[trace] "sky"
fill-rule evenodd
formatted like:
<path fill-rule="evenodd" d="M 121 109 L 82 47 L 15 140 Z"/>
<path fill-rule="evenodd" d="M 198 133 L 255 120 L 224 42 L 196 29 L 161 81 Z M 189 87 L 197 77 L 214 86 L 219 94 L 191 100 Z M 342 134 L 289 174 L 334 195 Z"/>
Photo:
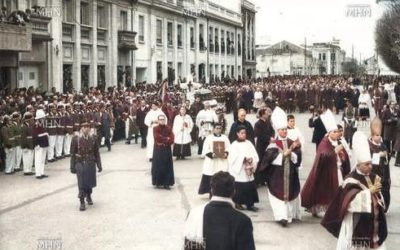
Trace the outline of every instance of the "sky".
<path fill-rule="evenodd" d="M 354 58 L 363 60 L 373 56 L 375 51 L 374 38 L 375 23 L 382 14 L 385 8 L 385 3 L 376 4 L 376 0 L 250 0 L 255 4 L 257 9 L 256 20 L 256 44 L 273 44 L 285 39 L 298 45 L 304 44 L 306 38 L 308 44 L 316 42 L 330 42 L 333 38 L 340 39 L 340 45 L 346 52 L 346 56 L 352 57 L 352 48 L 354 45 Z M 346 16 L 346 9 L 349 4 L 368 4 L 371 8 L 371 17 L 366 17 L 358 18 Z"/>

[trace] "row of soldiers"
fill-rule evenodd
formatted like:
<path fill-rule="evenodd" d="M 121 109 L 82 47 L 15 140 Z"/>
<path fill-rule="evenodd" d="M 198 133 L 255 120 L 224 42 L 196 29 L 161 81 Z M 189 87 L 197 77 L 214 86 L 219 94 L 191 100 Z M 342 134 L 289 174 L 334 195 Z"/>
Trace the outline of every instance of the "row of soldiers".
<path fill-rule="evenodd" d="M 22 170 L 20 165 L 23 165 L 23 170 L 25 175 L 33 175 L 32 168 L 34 165 L 34 156 L 31 151 L 35 149 L 34 127 L 41 126 L 48 139 L 48 143 L 45 155 L 47 162 L 53 162 L 63 158 L 70 156 L 70 149 L 73 136 L 79 132 L 83 121 L 89 121 L 92 133 L 98 135 L 98 138 L 105 138 L 105 143 L 111 150 L 110 133 L 110 129 L 114 126 L 111 105 L 101 104 L 95 106 L 90 103 L 85 104 L 77 102 L 72 105 L 69 103 L 61 103 L 44 105 L 40 104 L 35 108 L 29 104 L 22 116 L 18 111 L 14 111 L 11 116 L 5 115 L 2 116 L 3 122 L 1 129 L 1 140 L 5 155 L 2 156 L 6 174 L 11 174 Z"/>

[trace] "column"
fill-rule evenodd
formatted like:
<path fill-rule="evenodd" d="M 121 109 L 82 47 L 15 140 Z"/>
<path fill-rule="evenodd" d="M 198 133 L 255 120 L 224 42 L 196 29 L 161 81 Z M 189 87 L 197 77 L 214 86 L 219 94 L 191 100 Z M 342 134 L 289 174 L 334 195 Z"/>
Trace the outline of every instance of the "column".
<path fill-rule="evenodd" d="M 109 31 L 111 39 L 110 40 L 108 51 L 109 61 L 109 68 L 108 72 L 109 72 L 110 81 L 108 81 L 106 86 L 116 86 L 117 84 L 117 77 L 118 55 L 118 40 L 119 18 L 118 7 L 116 4 L 112 4 L 111 7 L 111 23 Z"/>
<path fill-rule="evenodd" d="M 78 91 L 81 91 L 81 32 L 80 23 L 76 23 L 75 24 L 75 41 L 74 54 L 73 75 L 74 88 Z M 81 17 L 80 12 L 81 1 L 76 1 L 75 4 L 75 17 L 77 21 L 78 22 L 80 22 Z"/>
<path fill-rule="evenodd" d="M 97 67 L 98 63 L 97 36 L 97 25 L 98 27 L 97 20 L 97 1 L 92 1 L 92 7 L 93 11 L 92 20 L 92 52 L 91 57 L 92 55 L 92 60 L 90 66 L 90 71 L 91 75 L 89 85 L 89 87 L 96 87 L 98 82 L 98 71 Z"/>
<path fill-rule="evenodd" d="M 51 20 L 49 28 L 51 36 L 54 39 L 50 42 L 48 42 L 48 59 L 47 57 L 48 63 L 48 88 L 55 87 L 57 91 L 63 91 L 63 55 L 62 32 L 62 16 L 54 15 Z M 61 10 L 62 6 L 62 0 L 52 0 L 51 3 L 54 6 L 58 6 Z M 58 55 L 57 53 L 57 49 L 58 47 Z"/>

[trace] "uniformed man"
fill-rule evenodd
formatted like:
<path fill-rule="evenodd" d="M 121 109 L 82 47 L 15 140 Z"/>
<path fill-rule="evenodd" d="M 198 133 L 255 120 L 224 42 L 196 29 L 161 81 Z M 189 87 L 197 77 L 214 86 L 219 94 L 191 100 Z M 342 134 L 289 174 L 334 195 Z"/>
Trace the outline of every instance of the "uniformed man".
<path fill-rule="evenodd" d="M 56 160 L 55 155 L 55 149 L 57 134 L 57 121 L 56 106 L 52 103 L 51 102 L 48 106 L 48 110 L 49 112 L 46 117 L 46 123 L 45 121 L 47 131 L 49 135 L 49 143 L 47 155 L 48 162 L 53 162 Z"/>
<path fill-rule="evenodd" d="M 22 155 L 23 167 L 24 175 L 26 176 L 35 175 L 32 171 L 34 156 L 33 132 L 33 127 L 35 122 L 32 113 L 28 112 L 26 112 L 23 117 L 23 122 L 21 128 L 21 141 Z"/>
<path fill-rule="evenodd" d="M 36 116 L 35 118 L 36 122 L 33 128 L 33 134 L 34 148 L 35 152 L 34 153 L 35 157 L 34 161 L 36 178 L 41 179 L 48 177 L 48 176 L 44 174 L 45 160 L 49 145 L 49 135 L 46 129 L 46 115 L 43 109 L 38 109 L 36 112 Z"/>
<path fill-rule="evenodd" d="M 96 165 L 98 169 L 98 173 L 102 171 L 101 159 L 100 158 L 98 141 L 95 135 L 91 135 L 90 132 L 91 128 L 89 122 L 85 121 L 81 124 L 82 127 L 79 135 L 74 136 L 72 141 L 71 152 L 71 158 L 70 169 L 72 173 L 77 175 L 78 186 L 79 192 L 78 197 L 80 201 L 80 206 L 79 210 L 82 211 L 86 210 L 85 203 L 85 197 L 88 205 L 94 205 L 91 197 L 93 187 L 96 187 Z"/>
<path fill-rule="evenodd" d="M 5 174 L 13 174 L 15 170 L 15 138 L 13 134 L 11 117 L 10 117 L 6 115 L 3 118 L 3 126 L 1 130 L 2 134 L 3 143 L 5 152 Z"/>
<path fill-rule="evenodd" d="M 69 157 L 70 155 L 70 150 L 73 134 L 73 129 L 74 125 L 73 114 L 72 109 L 70 104 L 69 103 L 65 105 L 66 109 L 65 114 L 62 118 L 62 124 L 64 124 L 64 145 L 63 147 L 64 151 L 64 155 L 65 157 Z"/>
<path fill-rule="evenodd" d="M 55 147 L 56 159 L 61 159 L 62 157 L 64 141 L 65 133 L 65 123 L 64 125 L 65 118 L 64 120 L 65 115 L 65 111 L 64 104 L 60 103 L 57 106 L 56 125 L 56 142 Z"/>
<path fill-rule="evenodd" d="M 17 112 L 13 112 L 12 117 L 12 123 L 11 128 L 12 126 L 13 133 L 15 140 L 15 145 L 14 143 L 15 151 L 15 156 L 14 161 L 15 161 L 14 165 L 15 167 L 15 171 L 21 171 L 22 154 L 21 143 L 21 133 L 20 114 Z"/>

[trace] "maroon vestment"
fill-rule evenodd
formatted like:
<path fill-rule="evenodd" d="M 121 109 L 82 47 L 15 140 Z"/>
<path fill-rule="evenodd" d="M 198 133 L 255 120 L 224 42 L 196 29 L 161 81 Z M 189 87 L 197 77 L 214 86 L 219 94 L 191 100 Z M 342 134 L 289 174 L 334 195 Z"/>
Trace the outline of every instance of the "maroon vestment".
<path fill-rule="evenodd" d="M 354 225 L 353 223 L 352 243 L 353 245 L 364 246 L 368 246 L 371 248 L 376 248 L 384 242 L 387 236 L 387 227 L 385 215 L 383 207 L 378 205 L 377 202 L 376 194 L 371 197 L 372 201 L 370 205 L 372 213 L 353 213 L 357 219 L 353 219 Z M 338 238 L 340 233 L 342 223 L 348 211 L 349 206 L 354 197 L 365 188 L 369 186 L 363 174 L 362 175 L 355 170 L 346 178 L 351 178 L 356 181 L 345 181 L 344 187 L 340 187 L 338 192 L 328 209 L 321 223 L 321 225 L 327 229 L 331 234 Z M 372 173 L 368 176 L 374 184 L 376 175 Z M 378 235 L 378 239 L 374 239 L 374 235 Z"/>
<path fill-rule="evenodd" d="M 327 207 L 335 196 L 339 186 L 338 180 L 337 157 L 339 154 L 342 164 L 342 177 L 346 176 L 350 171 L 350 164 L 348 155 L 344 149 L 336 155 L 334 147 L 329 140 L 328 137 L 324 137 L 319 145 L 314 163 L 311 171 L 301 193 L 301 198 L 302 206 L 308 209 L 315 207 L 327 208 Z"/>

